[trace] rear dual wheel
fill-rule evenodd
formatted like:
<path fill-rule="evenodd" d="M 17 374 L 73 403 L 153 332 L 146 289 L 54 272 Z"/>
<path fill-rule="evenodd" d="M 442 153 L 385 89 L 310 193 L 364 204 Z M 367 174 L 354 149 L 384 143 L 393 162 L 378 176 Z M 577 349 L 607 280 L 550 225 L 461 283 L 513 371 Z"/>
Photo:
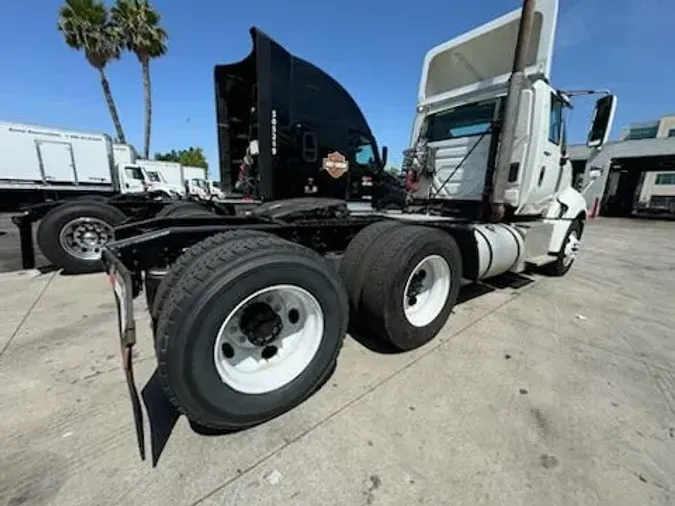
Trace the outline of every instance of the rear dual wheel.
<path fill-rule="evenodd" d="M 393 222 L 381 222 L 366 227 L 354 239 L 345 252 L 341 272 L 351 298 L 351 330 L 356 333 L 372 335 L 400 350 L 410 350 L 425 344 L 435 337 L 446 322 L 456 302 L 461 283 L 462 265 L 460 250 L 452 236 L 442 230 L 420 226 L 404 225 Z"/>
<path fill-rule="evenodd" d="M 321 386 L 333 370 L 346 332 L 348 317 L 347 292 L 338 276 L 322 257 L 307 248 L 259 232 L 247 237 L 221 239 L 207 248 L 194 247 L 184 253 L 180 260 L 184 266 L 171 282 L 172 286 L 161 305 L 155 305 L 157 320 L 155 342 L 159 374 L 164 388 L 172 402 L 191 419 L 205 426 L 218 429 L 233 429 L 249 427 L 274 417 L 294 407 Z"/>

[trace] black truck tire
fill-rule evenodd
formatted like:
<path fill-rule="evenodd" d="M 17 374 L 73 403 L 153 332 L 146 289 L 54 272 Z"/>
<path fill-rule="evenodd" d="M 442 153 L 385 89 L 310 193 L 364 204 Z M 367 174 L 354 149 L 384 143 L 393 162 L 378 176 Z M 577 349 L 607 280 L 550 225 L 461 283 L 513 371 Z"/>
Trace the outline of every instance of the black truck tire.
<path fill-rule="evenodd" d="M 455 239 L 445 231 L 421 226 L 405 225 L 382 237 L 380 242 L 370 256 L 366 270 L 362 299 L 365 314 L 362 318 L 374 335 L 401 350 L 410 350 L 424 345 L 436 336 L 447 320 L 456 302 L 461 283 L 462 269 L 461 253 Z"/>
<path fill-rule="evenodd" d="M 196 202 L 188 201 L 181 201 L 179 202 L 171 203 L 162 208 L 155 216 L 157 218 L 173 216 L 175 217 L 182 216 L 196 216 L 207 215 L 214 216 L 211 212 L 202 205 Z"/>
<path fill-rule="evenodd" d="M 265 237 L 251 237 L 230 242 L 198 258 L 181 277 L 166 303 L 158 321 L 155 344 L 160 380 L 171 402 L 192 421 L 202 426 L 222 430 L 236 430 L 256 425 L 284 413 L 303 401 L 323 384 L 334 368 L 348 325 L 348 301 L 346 292 L 338 275 L 320 255 L 305 247 Z M 283 289 L 296 294 L 284 298 Z"/>
<path fill-rule="evenodd" d="M 350 308 L 350 332 L 360 332 L 364 328 L 360 323 L 363 318 L 361 304 L 361 300 L 364 281 L 373 251 L 377 249 L 376 245 L 383 236 L 390 233 L 397 227 L 402 226 L 400 222 L 395 220 L 384 220 L 367 226 L 360 231 L 349 243 L 340 263 L 339 272 L 345 284 L 349 298 Z"/>
<path fill-rule="evenodd" d="M 242 229 L 243 230 L 231 230 L 210 237 L 193 245 L 182 254 L 178 258 L 163 277 L 156 291 L 152 300 L 148 300 L 148 306 L 153 323 L 153 328 L 156 327 L 157 320 L 169 295 L 172 291 L 183 274 L 193 263 L 212 250 L 222 247 L 234 240 L 252 237 L 264 237 L 272 239 L 276 239 L 280 242 L 284 240 L 274 235 L 259 231 Z"/>
<path fill-rule="evenodd" d="M 38 226 L 37 233 L 38 246 L 44 255 L 51 263 L 69 273 L 82 273 L 97 272 L 102 270 L 101 253 L 102 247 L 113 238 L 113 228 L 125 222 L 126 216 L 118 209 L 105 203 L 90 201 L 67 202 L 51 210 L 43 217 Z"/>

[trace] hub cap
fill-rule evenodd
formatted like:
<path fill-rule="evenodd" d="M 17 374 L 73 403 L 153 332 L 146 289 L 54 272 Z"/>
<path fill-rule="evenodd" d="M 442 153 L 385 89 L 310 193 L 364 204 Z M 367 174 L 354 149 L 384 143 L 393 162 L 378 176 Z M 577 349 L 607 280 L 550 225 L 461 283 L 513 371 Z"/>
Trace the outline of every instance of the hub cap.
<path fill-rule="evenodd" d="M 423 327 L 431 323 L 441 312 L 445 305 L 450 292 L 451 280 L 451 270 L 446 260 L 438 255 L 432 255 L 423 259 L 413 270 L 405 286 L 403 305 L 405 316 L 409 323 L 416 327 Z"/>
<path fill-rule="evenodd" d="M 563 263 L 565 267 L 567 267 L 572 264 L 576 257 L 577 257 L 580 246 L 580 240 L 576 231 L 572 231 L 568 237 L 564 247 L 563 259 Z"/>
<path fill-rule="evenodd" d="M 215 367 L 222 381 L 233 389 L 246 394 L 261 394 L 275 390 L 289 383 L 304 371 L 317 353 L 324 333 L 324 317 L 320 304 L 309 292 L 295 285 L 277 285 L 259 291 L 248 297 L 227 316 L 216 337 L 213 354 Z"/>
<path fill-rule="evenodd" d="M 97 218 L 85 217 L 81 217 L 68 222 L 62 229 L 59 235 L 59 241 L 62 248 L 70 255 L 79 259 L 86 260 L 98 260 L 101 256 L 101 249 L 108 242 L 113 239 L 113 228 L 105 222 Z"/>

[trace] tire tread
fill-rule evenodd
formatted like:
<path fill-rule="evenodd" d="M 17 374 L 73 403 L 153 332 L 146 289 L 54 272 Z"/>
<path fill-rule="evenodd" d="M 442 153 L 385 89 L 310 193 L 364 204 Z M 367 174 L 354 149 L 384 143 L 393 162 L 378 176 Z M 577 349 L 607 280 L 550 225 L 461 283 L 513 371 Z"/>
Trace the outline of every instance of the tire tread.
<path fill-rule="evenodd" d="M 323 258 L 312 250 L 297 244 L 265 234 L 269 237 L 253 237 L 241 238 L 220 244 L 214 239 L 210 244 L 217 243 L 204 255 L 205 246 L 185 253 L 185 263 L 193 267 L 185 270 L 173 287 L 158 320 L 155 340 L 155 344 L 158 366 L 158 375 L 163 389 L 169 401 L 192 421 L 206 427 L 217 429 L 240 429 L 249 425 L 224 427 L 220 424 L 216 425 L 209 421 L 209 417 L 196 402 L 186 406 L 180 402 L 172 389 L 169 374 L 168 356 L 171 337 L 183 312 L 183 306 L 195 296 L 215 269 L 235 259 L 274 247 L 283 248 L 324 263 L 327 270 L 332 269 Z M 344 341 L 344 335 L 331 360 L 331 366 L 326 368 L 313 387 L 299 402 L 312 395 L 326 380 L 332 371 Z M 285 411 L 284 410 L 267 418 L 272 418 Z M 344 305 L 347 309 L 346 292 Z M 346 322 L 349 316 L 345 315 L 344 321 Z"/>

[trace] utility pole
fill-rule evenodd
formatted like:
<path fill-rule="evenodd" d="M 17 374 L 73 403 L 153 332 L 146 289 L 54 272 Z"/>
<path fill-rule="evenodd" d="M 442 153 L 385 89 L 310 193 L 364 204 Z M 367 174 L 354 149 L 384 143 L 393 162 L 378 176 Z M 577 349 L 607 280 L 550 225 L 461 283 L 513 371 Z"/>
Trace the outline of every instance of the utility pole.
<path fill-rule="evenodd" d="M 524 0 L 513 64 L 512 74 L 510 78 L 502 129 L 499 149 L 496 160 L 496 166 L 493 178 L 493 187 L 491 197 L 491 205 L 492 217 L 498 221 L 504 217 L 504 199 L 509 177 L 516 125 L 520 101 L 520 97 L 525 85 L 525 76 L 524 72 L 531 39 L 536 0 Z"/>

